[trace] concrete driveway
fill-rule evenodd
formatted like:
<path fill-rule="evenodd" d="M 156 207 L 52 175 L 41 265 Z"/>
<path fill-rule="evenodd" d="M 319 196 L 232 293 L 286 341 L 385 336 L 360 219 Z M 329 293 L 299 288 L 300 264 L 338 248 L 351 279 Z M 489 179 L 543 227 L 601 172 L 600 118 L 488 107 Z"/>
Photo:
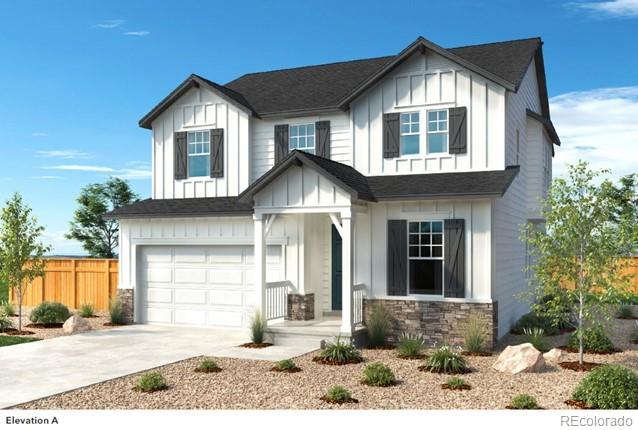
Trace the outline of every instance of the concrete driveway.
<path fill-rule="evenodd" d="M 241 331 L 168 327 L 145 325 L 133 325 L 107 330 L 90 332 L 0 348 L 0 409 L 119 377 L 153 368 L 200 355 L 268 360 L 274 361 L 309 353 L 313 349 L 303 346 L 275 346 L 263 349 L 238 348 L 237 345 L 248 341 L 247 333 Z"/>

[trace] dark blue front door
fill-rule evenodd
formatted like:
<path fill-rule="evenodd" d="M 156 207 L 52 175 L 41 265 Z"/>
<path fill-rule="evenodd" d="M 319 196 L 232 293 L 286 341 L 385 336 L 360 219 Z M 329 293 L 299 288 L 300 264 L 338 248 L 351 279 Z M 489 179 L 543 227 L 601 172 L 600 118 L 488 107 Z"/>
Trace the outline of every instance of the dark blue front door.
<path fill-rule="evenodd" d="M 333 224 L 332 226 L 332 293 L 332 310 L 342 310 L 342 238 Z"/>

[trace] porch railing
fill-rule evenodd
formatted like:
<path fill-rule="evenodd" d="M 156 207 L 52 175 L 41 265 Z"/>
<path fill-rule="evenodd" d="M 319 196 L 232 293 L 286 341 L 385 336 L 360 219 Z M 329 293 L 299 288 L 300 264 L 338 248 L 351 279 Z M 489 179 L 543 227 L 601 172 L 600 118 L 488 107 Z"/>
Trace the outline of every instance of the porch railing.
<path fill-rule="evenodd" d="M 277 282 L 267 282 L 265 288 L 265 306 L 264 317 L 268 320 L 278 319 L 285 317 L 287 310 L 287 304 L 288 294 L 292 289 L 291 281 L 279 281 Z"/>
<path fill-rule="evenodd" d="M 366 289 L 365 284 L 357 284 L 353 286 L 353 298 L 352 302 L 353 308 L 353 325 L 363 324 L 363 302 L 365 295 Z"/>

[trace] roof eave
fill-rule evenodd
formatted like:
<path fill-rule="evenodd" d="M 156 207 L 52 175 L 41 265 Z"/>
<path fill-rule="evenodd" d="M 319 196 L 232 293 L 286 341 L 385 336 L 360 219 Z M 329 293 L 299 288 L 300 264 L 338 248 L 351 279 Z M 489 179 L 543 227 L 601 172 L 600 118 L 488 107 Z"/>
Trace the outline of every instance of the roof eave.
<path fill-rule="evenodd" d="M 243 216 L 248 216 L 253 214 L 254 210 L 247 210 L 243 211 L 224 211 L 201 213 L 202 212 L 182 213 L 151 213 L 129 214 L 124 214 L 120 215 L 116 214 L 111 215 L 106 213 L 103 217 L 105 219 L 119 220 L 130 219 L 173 218 L 214 217 Z"/>
<path fill-rule="evenodd" d="M 526 109 L 526 115 L 534 119 L 542 124 L 549 135 L 553 143 L 560 147 L 561 142 L 553 123 L 550 119 L 538 113 L 533 111 L 530 109 Z"/>

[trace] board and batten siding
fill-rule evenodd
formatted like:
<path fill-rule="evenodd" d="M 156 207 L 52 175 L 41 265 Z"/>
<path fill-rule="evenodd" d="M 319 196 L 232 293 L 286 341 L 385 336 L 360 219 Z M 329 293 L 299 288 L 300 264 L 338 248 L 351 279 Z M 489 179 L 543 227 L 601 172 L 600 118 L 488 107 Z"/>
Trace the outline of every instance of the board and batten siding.
<path fill-rule="evenodd" d="M 201 87 L 191 89 L 152 122 L 152 197 L 158 199 L 235 196 L 249 186 L 250 166 L 249 141 L 250 123 L 249 113 L 209 90 Z M 208 130 L 215 128 L 224 128 L 223 177 L 218 178 L 200 177 L 174 180 L 174 153 L 173 138 L 175 132 Z"/>
<path fill-rule="evenodd" d="M 505 167 L 504 155 L 505 111 L 505 89 L 498 85 L 436 54 L 428 52 L 424 55 L 417 52 L 380 82 L 356 100 L 351 107 L 354 167 L 365 175 L 402 174 L 501 169 Z M 467 108 L 468 150 L 466 154 L 427 154 L 425 133 L 427 111 L 463 106 Z M 420 154 L 387 159 L 383 158 L 382 141 L 382 124 L 383 114 L 393 112 L 420 112 L 421 131 Z"/>

